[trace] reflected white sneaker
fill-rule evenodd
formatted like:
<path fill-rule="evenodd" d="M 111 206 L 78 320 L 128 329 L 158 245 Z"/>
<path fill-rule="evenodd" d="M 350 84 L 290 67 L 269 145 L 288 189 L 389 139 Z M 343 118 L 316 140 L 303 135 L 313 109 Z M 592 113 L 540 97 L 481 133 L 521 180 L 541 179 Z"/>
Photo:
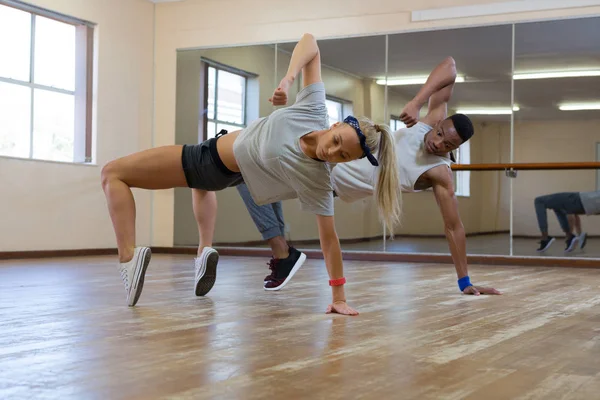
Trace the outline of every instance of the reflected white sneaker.
<path fill-rule="evenodd" d="M 582 249 L 584 248 L 587 242 L 587 234 L 588 233 L 584 232 L 578 237 L 579 245 L 580 243 L 579 248 Z"/>
<path fill-rule="evenodd" d="M 137 303 L 142 291 L 146 270 L 151 258 L 151 250 L 147 247 L 135 247 L 133 258 L 128 262 L 124 263 L 120 263 L 119 267 L 121 276 L 126 289 L 128 305 L 133 306 Z"/>
<path fill-rule="evenodd" d="M 205 247 L 199 257 L 195 258 L 195 292 L 196 296 L 205 296 L 212 288 L 216 279 L 216 272 L 219 256 L 218 252 L 213 247 Z"/>

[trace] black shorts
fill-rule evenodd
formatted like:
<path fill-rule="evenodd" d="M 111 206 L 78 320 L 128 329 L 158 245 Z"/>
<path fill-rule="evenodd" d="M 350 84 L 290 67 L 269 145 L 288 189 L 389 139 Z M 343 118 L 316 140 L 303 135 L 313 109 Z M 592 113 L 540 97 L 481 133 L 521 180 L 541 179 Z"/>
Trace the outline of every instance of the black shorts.
<path fill-rule="evenodd" d="M 191 188 L 200 189 L 208 191 L 217 191 L 243 183 L 242 173 L 230 171 L 223 163 L 218 154 L 216 145 L 218 138 L 211 138 L 199 144 L 191 145 L 184 145 L 182 152 L 182 164 L 188 186 Z"/>

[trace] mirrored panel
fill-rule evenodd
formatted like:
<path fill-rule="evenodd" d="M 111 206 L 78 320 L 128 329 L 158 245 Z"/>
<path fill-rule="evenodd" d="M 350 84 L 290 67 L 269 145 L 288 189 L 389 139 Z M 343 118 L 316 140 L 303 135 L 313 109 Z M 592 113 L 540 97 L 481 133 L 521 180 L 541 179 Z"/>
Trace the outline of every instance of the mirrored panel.
<path fill-rule="evenodd" d="M 385 36 L 364 37 L 329 40 L 318 40 L 322 65 L 322 78 L 325 86 L 330 125 L 340 121 L 349 115 L 365 116 L 379 124 L 386 123 L 384 109 L 385 87 L 376 83 L 377 79 L 385 76 Z M 378 217 L 376 206 L 372 199 L 360 200 L 349 203 L 336 198 L 334 203 L 336 227 L 343 250 L 383 251 L 382 235 L 383 229 Z M 297 247 L 305 249 L 320 248 L 318 231 L 315 216 L 301 210 L 298 199 L 283 201 L 287 240 Z M 278 74 L 279 80 L 285 75 L 295 43 L 278 44 Z M 302 89 L 301 82 L 297 81 L 296 90 Z"/>
<path fill-rule="evenodd" d="M 277 78 L 275 65 L 276 49 L 274 45 L 185 50 L 178 51 L 177 58 L 176 121 L 176 144 L 194 144 L 213 137 L 223 129 L 232 132 L 243 128 L 256 119 L 271 114 L 273 107 L 269 100 Z M 217 192 L 218 209 L 214 239 L 214 245 L 245 246 L 256 246 L 267 247 L 260 230 L 253 221 L 240 192 L 234 187 Z M 198 229 L 193 213 L 191 189 L 177 187 L 175 191 L 174 246 L 197 246 L 199 241 Z"/>
<path fill-rule="evenodd" d="M 600 140 L 600 43 L 597 39 L 600 26 L 600 18 L 581 18 L 520 24 L 515 25 L 515 102 L 514 149 L 515 163 L 579 163 L 599 160 Z M 513 203 L 514 215 L 513 255 L 561 257 L 600 257 L 600 217 L 594 214 L 600 213 L 600 188 L 598 171 L 594 169 L 520 171 L 514 181 Z"/>
<path fill-rule="evenodd" d="M 396 230 L 396 238 L 386 241 L 386 252 L 450 253 L 442 210 L 445 214 L 448 228 L 456 230 L 458 236 L 462 228 L 467 236 L 466 249 L 469 254 L 485 254 L 508 255 L 510 251 L 509 220 L 510 193 L 508 178 L 501 171 L 465 171 L 449 173 L 448 166 L 452 155 L 458 164 L 472 164 L 510 162 L 510 130 L 512 26 L 507 25 L 398 34 L 389 36 L 389 63 L 388 67 L 389 103 L 387 120 L 394 130 L 398 141 L 399 157 L 404 184 L 404 214 L 402 226 Z M 418 124 L 407 127 L 402 114 L 415 104 L 420 108 Z M 469 129 L 464 119 L 446 120 L 455 113 L 468 116 L 472 122 L 474 136 L 465 142 Z M 430 90 L 424 85 L 429 76 L 432 82 L 442 82 Z M 456 195 L 456 203 L 451 195 L 452 187 Z M 451 152 L 446 151 L 460 144 L 459 148 Z M 454 79 L 453 87 L 447 86 Z"/>

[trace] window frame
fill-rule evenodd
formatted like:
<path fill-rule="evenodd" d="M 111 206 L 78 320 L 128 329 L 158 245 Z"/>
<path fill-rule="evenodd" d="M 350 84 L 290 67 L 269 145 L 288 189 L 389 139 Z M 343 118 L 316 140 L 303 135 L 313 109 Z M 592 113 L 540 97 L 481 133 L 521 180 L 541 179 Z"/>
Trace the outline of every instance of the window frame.
<path fill-rule="evenodd" d="M 597 191 L 600 190 L 600 169 L 596 169 L 596 189 Z M 596 142 L 596 161 L 599 161 L 600 163 L 600 142 Z"/>
<path fill-rule="evenodd" d="M 353 102 L 348 100 L 331 95 L 327 94 L 326 96 L 326 100 L 336 103 L 338 103 L 341 107 L 341 113 L 342 119 L 338 122 L 343 122 L 344 119 L 348 116 L 353 114 Z M 331 125 L 331 120 L 330 123 Z"/>
<path fill-rule="evenodd" d="M 455 195 L 458 197 L 470 197 L 470 183 L 471 171 L 455 171 Z M 470 164 L 471 153 L 470 140 L 462 144 L 456 151 L 456 164 Z M 469 161 L 465 163 L 464 160 L 465 148 L 468 152 L 468 156 Z"/>
<path fill-rule="evenodd" d="M 204 111 L 202 114 L 202 133 L 201 137 L 203 141 L 208 139 L 208 123 L 212 121 L 215 125 L 224 124 L 238 127 L 242 129 L 246 127 L 248 123 L 248 90 L 249 80 L 259 77 L 258 75 L 208 59 L 201 57 L 201 61 L 203 66 L 202 70 L 201 85 L 201 93 L 203 93 L 202 106 Z M 219 70 L 234 74 L 244 78 L 242 113 L 243 124 L 240 124 L 218 119 L 217 106 L 218 104 L 218 74 Z M 209 84 L 209 68 L 215 68 L 215 87 L 213 116 L 217 118 L 208 119 L 208 112 Z"/>
<path fill-rule="evenodd" d="M 391 131 L 394 132 L 407 126 L 401 121 L 400 117 L 392 114 L 390 117 L 389 126 Z M 400 127 L 397 127 L 397 124 L 400 123 L 404 126 Z M 392 127 L 392 121 L 396 122 L 394 127 Z"/>
<path fill-rule="evenodd" d="M 93 160 L 92 150 L 93 140 L 93 130 L 92 126 L 93 114 L 93 67 L 95 23 L 71 17 L 39 7 L 13 0 L 0 0 L 0 5 L 9 7 L 31 14 L 30 37 L 29 76 L 27 81 L 0 76 L 0 82 L 27 87 L 30 89 L 29 141 L 29 153 L 27 157 L 0 155 L 0 157 L 49 162 L 76 164 L 91 164 Z M 34 98 L 36 89 L 56 93 L 68 94 L 74 96 L 74 117 L 73 161 L 61 161 L 42 158 L 34 158 L 34 133 L 35 109 Z M 73 91 L 35 83 L 35 44 L 36 22 L 38 16 L 75 26 L 75 87 Z"/>

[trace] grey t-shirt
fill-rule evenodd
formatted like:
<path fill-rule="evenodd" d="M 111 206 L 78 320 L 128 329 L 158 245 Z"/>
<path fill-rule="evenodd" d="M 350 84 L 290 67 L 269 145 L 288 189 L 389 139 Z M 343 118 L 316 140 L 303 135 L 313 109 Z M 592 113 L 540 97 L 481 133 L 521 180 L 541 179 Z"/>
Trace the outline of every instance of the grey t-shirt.
<path fill-rule="evenodd" d="M 591 215 L 600 214 L 600 191 L 596 191 L 592 192 L 580 192 L 580 196 L 582 204 L 587 215 Z"/>
<path fill-rule="evenodd" d="M 234 154 L 245 182 L 256 204 L 261 205 L 297 197 L 300 201 L 302 209 L 319 215 L 332 216 L 334 212 L 332 188 L 330 181 L 330 167 L 328 163 L 314 160 L 304 154 L 300 146 L 300 138 L 308 133 L 329 128 L 328 115 L 325 99 L 325 89 L 323 81 L 306 86 L 298 94 L 294 105 L 274 111 L 271 115 L 254 121 L 240 133 L 233 146 Z"/>

